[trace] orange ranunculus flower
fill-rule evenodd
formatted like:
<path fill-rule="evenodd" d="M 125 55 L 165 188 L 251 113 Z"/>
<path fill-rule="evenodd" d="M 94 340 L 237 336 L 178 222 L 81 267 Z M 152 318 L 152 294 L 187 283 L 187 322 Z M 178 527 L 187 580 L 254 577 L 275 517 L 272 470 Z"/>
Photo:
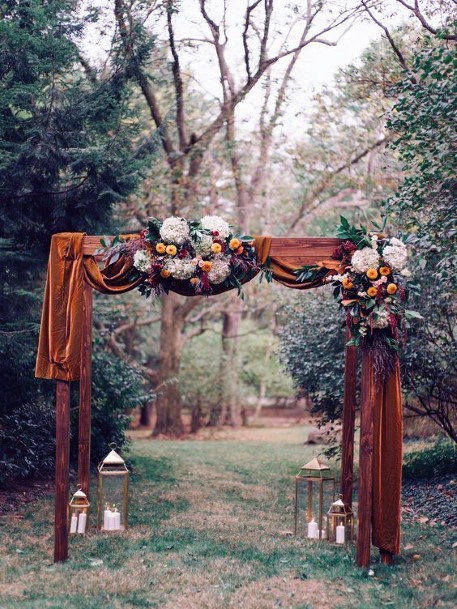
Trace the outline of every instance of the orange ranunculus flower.
<path fill-rule="evenodd" d="M 217 244 L 216 242 L 212 244 L 211 249 L 213 253 L 217 254 L 221 252 L 222 248 L 222 247 L 218 242 Z"/>
<path fill-rule="evenodd" d="M 157 243 L 155 247 L 156 251 L 160 254 L 164 254 L 166 252 L 166 248 L 165 244 L 161 243 Z"/>
<path fill-rule="evenodd" d="M 212 263 L 209 261 L 202 261 L 200 267 L 204 272 L 208 272 L 210 271 L 212 267 Z"/>
<path fill-rule="evenodd" d="M 199 283 L 199 279 L 197 277 L 193 277 L 190 279 L 190 283 L 193 285 L 197 285 Z"/>
<path fill-rule="evenodd" d="M 368 296 L 373 297 L 375 297 L 377 294 L 377 288 L 373 287 L 368 288 L 367 292 Z"/>
<path fill-rule="evenodd" d="M 386 266 L 384 266 L 380 268 L 380 274 L 383 276 L 388 276 L 391 272 L 391 271 L 390 267 Z"/>
<path fill-rule="evenodd" d="M 175 256 L 177 252 L 177 249 L 175 245 L 170 245 L 166 246 L 166 253 L 171 256 Z"/>
<path fill-rule="evenodd" d="M 240 240 L 236 238 L 232 238 L 234 239 L 231 239 L 229 245 L 230 249 L 235 250 L 237 250 L 242 244 Z"/>
<path fill-rule="evenodd" d="M 161 277 L 165 279 L 169 278 L 171 274 L 169 270 L 164 268 L 160 272 Z"/>
<path fill-rule="evenodd" d="M 393 283 L 389 283 L 386 289 L 388 294 L 391 295 L 395 294 L 397 292 L 398 286 L 395 284 Z"/>
<path fill-rule="evenodd" d="M 376 269 L 372 268 L 370 268 L 366 273 L 367 277 L 372 280 L 376 279 L 378 276 L 378 272 Z"/>
<path fill-rule="evenodd" d="M 342 282 L 343 288 L 348 289 L 354 288 L 353 287 L 353 282 L 348 278 L 344 278 Z"/>

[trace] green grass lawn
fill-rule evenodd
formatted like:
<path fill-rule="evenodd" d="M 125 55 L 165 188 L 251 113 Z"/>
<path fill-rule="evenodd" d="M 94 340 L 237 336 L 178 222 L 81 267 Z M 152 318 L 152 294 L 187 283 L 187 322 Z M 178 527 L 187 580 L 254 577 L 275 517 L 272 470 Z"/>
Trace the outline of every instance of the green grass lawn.
<path fill-rule="evenodd" d="M 391 568 L 373 564 L 374 576 L 354 566 L 354 548 L 338 548 L 293 537 L 293 477 L 300 465 L 313 456 L 313 449 L 303 445 L 306 429 L 251 430 L 217 441 L 166 441 L 134 440 L 131 453 L 136 465 L 131 486 L 130 530 L 120 534 L 92 534 L 70 541 L 70 560 L 64 564 L 53 565 L 52 497 L 27 506 L 23 509 L 24 520 L 2 518 L 0 529 L 2 544 L 0 575 L 0 609 L 79 609 L 124 608 L 196 609 L 357 608 L 362 609 L 388 607 L 409 608 L 453 607 L 457 605 L 457 589 L 453 577 L 455 570 L 451 533 L 443 527 L 407 522 L 403 524 L 403 552 Z"/>

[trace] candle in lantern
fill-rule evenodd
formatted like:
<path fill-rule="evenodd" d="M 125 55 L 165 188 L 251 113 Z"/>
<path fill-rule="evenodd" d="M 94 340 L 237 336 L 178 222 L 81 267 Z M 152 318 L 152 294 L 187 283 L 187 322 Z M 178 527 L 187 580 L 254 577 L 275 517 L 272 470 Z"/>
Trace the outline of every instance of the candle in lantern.
<path fill-rule="evenodd" d="M 319 538 L 319 533 L 318 524 L 314 521 L 314 517 L 308 524 L 308 538 L 314 539 Z"/>
<path fill-rule="evenodd" d="M 111 531 L 116 529 L 116 520 L 115 513 L 112 511 L 111 510 L 108 519 L 108 530 L 110 530 Z"/>
<path fill-rule="evenodd" d="M 336 528 L 336 543 L 340 544 L 344 544 L 345 542 L 345 526 L 343 525 L 338 525 Z"/>
<path fill-rule="evenodd" d="M 326 529 L 321 529 L 320 534 L 320 538 L 322 539 L 326 539 L 327 537 L 327 533 Z"/>
<path fill-rule="evenodd" d="M 77 532 L 80 534 L 84 534 L 85 532 L 86 527 L 87 515 L 85 512 L 83 512 L 79 514 Z"/>
<path fill-rule="evenodd" d="M 112 513 L 110 509 L 109 510 L 108 505 L 106 505 L 106 509 L 104 511 L 104 524 L 103 526 L 104 530 L 109 530 L 109 518 L 111 513 Z"/>
<path fill-rule="evenodd" d="M 114 515 L 114 529 L 116 530 L 120 530 L 121 527 L 120 522 L 120 514 L 117 510 L 117 508 L 115 508 Z"/>
<path fill-rule="evenodd" d="M 71 516 L 71 520 L 70 533 L 73 534 L 77 532 L 77 522 L 78 520 L 76 515 Z"/>

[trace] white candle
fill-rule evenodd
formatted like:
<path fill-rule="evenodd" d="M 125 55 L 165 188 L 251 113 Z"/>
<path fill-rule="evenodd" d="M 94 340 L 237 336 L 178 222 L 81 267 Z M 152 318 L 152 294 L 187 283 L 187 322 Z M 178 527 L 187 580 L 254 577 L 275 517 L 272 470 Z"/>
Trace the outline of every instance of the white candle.
<path fill-rule="evenodd" d="M 70 533 L 73 534 L 77 532 L 77 520 L 78 520 L 76 515 L 71 516 L 71 520 Z"/>
<path fill-rule="evenodd" d="M 86 527 L 87 515 L 86 513 L 82 513 L 79 515 L 77 532 L 80 534 L 84 534 L 85 532 Z"/>
<path fill-rule="evenodd" d="M 111 510 L 108 519 L 108 530 L 115 530 L 116 526 L 116 518 L 114 512 L 111 512 Z"/>
<path fill-rule="evenodd" d="M 115 527 L 114 525 L 115 530 L 120 530 L 121 527 L 120 522 L 120 513 L 116 510 L 115 509 L 114 516 L 114 521 Z"/>
<path fill-rule="evenodd" d="M 344 544 L 345 542 L 345 526 L 343 525 L 338 525 L 336 528 L 336 543 L 340 544 Z"/>
<path fill-rule="evenodd" d="M 111 513 L 111 510 L 107 509 L 105 509 L 104 512 L 104 522 L 103 526 L 104 530 L 109 530 L 109 517 Z"/>
<path fill-rule="evenodd" d="M 319 533 L 318 524 L 312 518 L 312 521 L 308 523 L 308 538 L 315 539 L 319 538 Z"/>
<path fill-rule="evenodd" d="M 320 538 L 322 539 L 326 539 L 327 537 L 327 533 L 326 529 L 321 529 L 320 534 Z"/>

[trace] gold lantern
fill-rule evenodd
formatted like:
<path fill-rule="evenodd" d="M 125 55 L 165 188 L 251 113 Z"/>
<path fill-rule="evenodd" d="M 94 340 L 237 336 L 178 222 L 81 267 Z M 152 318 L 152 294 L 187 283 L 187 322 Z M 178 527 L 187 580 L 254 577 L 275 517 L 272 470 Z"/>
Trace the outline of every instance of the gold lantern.
<path fill-rule="evenodd" d="M 302 530 L 306 536 L 311 539 L 325 539 L 327 532 L 327 528 L 324 522 L 324 506 L 335 499 L 335 478 L 325 474 L 329 472 L 330 468 L 315 457 L 301 468 L 295 479 L 295 535 L 299 535 Z M 304 521 L 300 516 L 306 509 L 306 517 Z"/>
<path fill-rule="evenodd" d="M 344 503 L 342 499 L 342 495 L 340 495 L 338 500 L 333 502 L 327 514 L 327 535 L 329 542 L 341 545 L 353 542 L 354 538 L 354 514 L 350 506 Z"/>
<path fill-rule="evenodd" d="M 111 451 L 98 466 L 98 492 L 97 505 L 98 511 L 97 526 L 99 530 L 108 531 L 118 531 L 127 529 L 128 523 L 128 497 L 129 473 L 124 460 L 115 450 L 116 444 L 110 444 Z"/>
<path fill-rule="evenodd" d="M 78 490 L 73 495 L 69 503 L 68 515 L 69 525 L 69 532 L 71 535 L 76 534 L 80 534 L 85 535 L 88 527 L 88 517 L 90 504 L 85 493 L 81 489 L 82 487 L 79 483 L 77 486 Z"/>

